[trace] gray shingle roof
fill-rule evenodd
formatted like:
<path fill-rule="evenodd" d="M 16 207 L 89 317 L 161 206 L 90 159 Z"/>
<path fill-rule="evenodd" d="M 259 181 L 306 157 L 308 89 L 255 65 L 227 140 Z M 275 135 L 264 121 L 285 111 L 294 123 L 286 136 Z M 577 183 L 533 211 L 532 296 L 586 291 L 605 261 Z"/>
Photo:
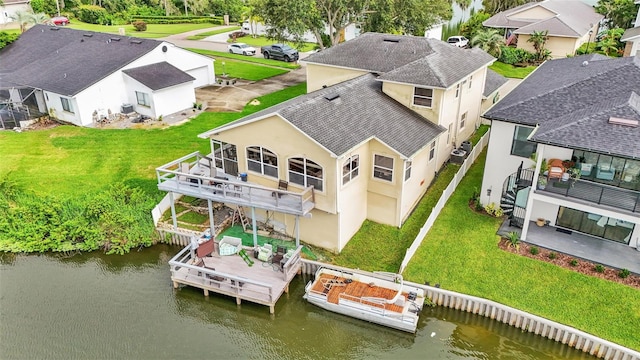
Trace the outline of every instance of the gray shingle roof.
<path fill-rule="evenodd" d="M 539 128 L 531 140 L 566 147 L 590 150 L 634 158 L 640 158 L 640 128 L 609 124 L 609 117 L 617 117 L 635 120 L 640 120 L 640 112 L 637 103 L 637 94 L 640 94 L 640 58 L 632 57 L 612 59 L 588 55 L 571 58 L 552 60 L 545 63 L 527 77 L 522 83 L 484 114 L 485 118 L 534 126 L 539 124 Z"/>
<path fill-rule="evenodd" d="M 431 122 L 397 102 L 382 92 L 381 85 L 371 73 L 300 96 L 204 133 L 200 137 L 207 137 L 212 134 L 221 132 L 227 129 L 248 123 L 252 120 L 275 114 L 280 116 L 323 146 L 336 156 L 342 155 L 364 141 L 373 137 L 378 139 L 408 158 L 432 141 L 446 129 Z M 336 95 L 339 96 L 332 100 L 326 99 Z"/>
<path fill-rule="evenodd" d="M 6 81 L 42 89 L 63 95 L 72 96 L 76 94 L 143 55 L 151 51 L 162 43 L 156 40 L 132 38 L 110 34 L 76 30 L 65 28 L 42 25 L 36 25 L 21 35 L 19 39 L 0 51 L 0 82 Z"/>
<path fill-rule="evenodd" d="M 472 72 L 494 61 L 493 57 L 478 49 L 461 49 L 438 40 L 421 37 L 372 33 L 365 33 L 356 38 L 307 57 L 304 61 L 310 63 L 355 69 L 376 73 L 385 74 L 378 79 L 427 86 L 445 88 L 466 77 Z"/>
<path fill-rule="evenodd" d="M 152 90 L 157 90 L 184 83 L 195 80 L 195 78 L 172 65 L 167 62 L 161 62 L 140 67 L 123 70 L 124 73 L 146 86 Z"/>
<path fill-rule="evenodd" d="M 418 85 L 440 88 L 448 88 L 483 67 L 489 65 L 495 61 L 493 57 L 487 53 L 477 48 L 469 49 L 461 49 L 457 47 L 441 41 L 432 39 L 424 39 L 434 51 L 428 55 L 411 63 L 381 75 L 378 79 L 382 81 L 390 81 Z"/>
<path fill-rule="evenodd" d="M 490 95 L 507 82 L 508 80 L 507 78 L 488 68 L 483 93 L 483 97 L 487 97 Z"/>
<path fill-rule="evenodd" d="M 521 34 L 530 34 L 534 31 L 548 31 L 550 35 L 568 37 L 581 37 L 588 33 L 592 26 L 602 20 L 603 16 L 596 13 L 593 7 L 581 1 L 563 0 L 547 0 L 539 2 L 533 2 L 511 9 L 501 12 L 484 21 L 483 25 L 488 27 L 505 28 L 514 28 L 519 29 L 514 33 Z M 518 18 L 518 13 L 529 9 L 538 6 L 550 11 L 555 14 L 543 20 Z"/>

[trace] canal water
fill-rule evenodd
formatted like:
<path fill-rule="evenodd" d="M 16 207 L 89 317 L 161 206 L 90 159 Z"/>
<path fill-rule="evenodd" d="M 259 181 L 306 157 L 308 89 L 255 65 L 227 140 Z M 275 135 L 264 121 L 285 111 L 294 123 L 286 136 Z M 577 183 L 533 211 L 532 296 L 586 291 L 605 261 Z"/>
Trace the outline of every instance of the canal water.
<path fill-rule="evenodd" d="M 237 306 L 234 299 L 217 295 L 205 298 L 201 291 L 186 287 L 172 289 L 168 261 L 180 248 L 166 246 L 157 246 L 124 256 L 107 256 L 100 254 L 84 254 L 66 258 L 56 255 L 0 255 L 0 359 L 176 359 L 471 359 L 593 359 L 588 355 L 557 343 L 481 317 L 443 308 L 424 308 L 416 334 L 404 333 L 325 311 L 307 303 L 302 298 L 307 278 L 299 277 L 293 283 L 289 294 L 279 300 L 274 315 L 270 315 L 268 307 L 247 303 Z"/>

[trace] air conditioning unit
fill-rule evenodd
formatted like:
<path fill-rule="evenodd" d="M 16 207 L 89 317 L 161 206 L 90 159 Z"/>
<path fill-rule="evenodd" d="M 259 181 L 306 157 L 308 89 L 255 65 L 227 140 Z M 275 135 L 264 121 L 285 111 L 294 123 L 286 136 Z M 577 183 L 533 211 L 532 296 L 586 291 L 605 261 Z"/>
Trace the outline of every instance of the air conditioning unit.
<path fill-rule="evenodd" d="M 123 114 L 127 114 L 132 113 L 134 112 L 134 108 L 132 104 L 123 104 L 121 108 Z"/>
<path fill-rule="evenodd" d="M 461 149 L 455 149 L 451 151 L 450 162 L 453 163 L 462 164 L 464 161 L 467 154 L 467 152 Z"/>
<path fill-rule="evenodd" d="M 467 152 L 467 153 L 471 152 L 472 148 L 472 143 L 469 141 L 463 141 L 461 144 L 462 151 L 463 150 Z"/>

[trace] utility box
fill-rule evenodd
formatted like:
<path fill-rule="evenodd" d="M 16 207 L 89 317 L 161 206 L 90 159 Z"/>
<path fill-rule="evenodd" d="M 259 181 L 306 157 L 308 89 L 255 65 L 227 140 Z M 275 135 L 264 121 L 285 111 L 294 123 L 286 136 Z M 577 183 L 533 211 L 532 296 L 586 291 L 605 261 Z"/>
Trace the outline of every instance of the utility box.
<path fill-rule="evenodd" d="M 123 104 L 121 108 L 123 114 L 127 114 L 135 112 L 132 104 Z"/>

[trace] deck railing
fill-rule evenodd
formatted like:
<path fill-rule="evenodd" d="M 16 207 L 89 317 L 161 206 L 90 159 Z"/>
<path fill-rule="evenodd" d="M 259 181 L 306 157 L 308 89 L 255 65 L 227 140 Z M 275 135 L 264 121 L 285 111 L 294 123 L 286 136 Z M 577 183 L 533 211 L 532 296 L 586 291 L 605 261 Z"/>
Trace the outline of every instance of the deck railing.
<path fill-rule="evenodd" d="M 283 277 L 285 281 L 287 281 L 297 274 L 299 270 L 300 266 L 302 245 L 299 245 L 296 249 L 291 256 L 287 260 L 284 264 L 282 269 L 283 271 Z"/>
<path fill-rule="evenodd" d="M 244 206 L 254 206 L 260 208 L 298 215 L 304 215 L 312 210 L 315 206 L 314 187 L 307 187 L 301 193 L 263 186 L 242 181 L 234 176 L 224 174 L 218 169 L 212 172 L 210 166 L 213 166 L 211 159 L 199 152 L 194 152 L 164 165 L 156 169 L 159 189 L 202 198 Z"/>
<path fill-rule="evenodd" d="M 215 284 L 220 287 L 224 285 L 233 293 L 238 294 L 242 291 L 242 298 L 260 303 L 264 302 L 264 299 L 257 295 L 268 295 L 268 302 L 272 303 L 276 300 L 273 295 L 273 289 L 271 285 L 265 283 L 223 272 L 209 269 L 192 264 L 192 254 L 188 245 L 169 261 L 172 277 L 179 276 L 178 270 L 185 268 L 190 270 L 187 279 L 195 284 L 206 286 L 211 284 Z M 247 285 L 254 285 L 248 288 Z"/>
<path fill-rule="evenodd" d="M 566 181 L 562 181 L 558 179 L 553 179 L 547 183 L 544 190 L 538 190 L 538 192 L 545 193 L 551 193 L 571 198 L 583 200 L 597 204 L 604 205 L 636 213 L 640 213 L 640 192 L 621 188 L 605 184 L 578 179 L 579 180 L 570 179 Z"/>

